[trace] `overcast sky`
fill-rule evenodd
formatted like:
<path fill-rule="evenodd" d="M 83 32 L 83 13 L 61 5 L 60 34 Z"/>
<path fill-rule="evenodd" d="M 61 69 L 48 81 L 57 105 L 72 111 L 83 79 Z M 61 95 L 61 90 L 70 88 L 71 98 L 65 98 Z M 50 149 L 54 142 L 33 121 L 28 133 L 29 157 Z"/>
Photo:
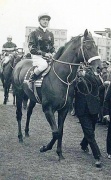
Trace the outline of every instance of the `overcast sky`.
<path fill-rule="evenodd" d="M 68 33 L 68 40 L 69 40 L 71 36 L 75 36 L 80 34 L 83 33 L 86 28 L 87 28 L 92 32 L 95 30 L 104 30 L 104 28 L 111 28 L 111 0 L 0 0 L 0 53 L 2 45 L 6 42 L 7 35 L 11 35 L 13 38 L 13 42 L 17 44 L 18 47 L 23 47 L 23 43 L 25 40 L 25 27 L 28 26 L 38 26 L 38 15 L 44 12 L 48 13 L 51 17 L 52 18 L 50 22 L 50 28 L 61 29 L 67 29 Z"/>

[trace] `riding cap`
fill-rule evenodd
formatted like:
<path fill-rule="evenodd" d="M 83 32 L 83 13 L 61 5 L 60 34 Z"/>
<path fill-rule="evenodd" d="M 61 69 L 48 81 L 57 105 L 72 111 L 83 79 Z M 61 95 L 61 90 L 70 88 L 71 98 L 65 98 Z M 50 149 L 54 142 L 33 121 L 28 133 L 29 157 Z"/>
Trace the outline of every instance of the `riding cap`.
<path fill-rule="evenodd" d="M 45 17 L 48 18 L 49 22 L 51 18 L 47 13 L 46 13 L 44 13 L 38 16 L 38 21 L 42 20 L 40 19 Z"/>
<path fill-rule="evenodd" d="M 12 36 L 9 35 L 7 38 L 8 39 L 12 39 Z"/>

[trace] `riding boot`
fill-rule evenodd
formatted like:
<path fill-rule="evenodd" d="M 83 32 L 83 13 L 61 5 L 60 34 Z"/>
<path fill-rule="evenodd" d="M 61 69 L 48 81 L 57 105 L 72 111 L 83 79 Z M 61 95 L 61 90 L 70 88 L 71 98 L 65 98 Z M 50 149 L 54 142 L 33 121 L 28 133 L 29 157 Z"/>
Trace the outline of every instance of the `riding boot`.
<path fill-rule="evenodd" d="M 38 74 L 37 76 L 34 72 L 33 74 L 31 74 L 29 81 L 29 82 L 33 82 L 36 81 L 36 80 L 38 76 Z"/>
<path fill-rule="evenodd" d="M 29 79 L 29 85 L 28 85 L 32 92 L 33 90 L 34 92 L 34 81 L 36 81 L 38 76 L 40 73 L 40 72 L 37 68 L 36 73 L 36 75 L 33 71 L 33 75 L 32 73 Z"/>

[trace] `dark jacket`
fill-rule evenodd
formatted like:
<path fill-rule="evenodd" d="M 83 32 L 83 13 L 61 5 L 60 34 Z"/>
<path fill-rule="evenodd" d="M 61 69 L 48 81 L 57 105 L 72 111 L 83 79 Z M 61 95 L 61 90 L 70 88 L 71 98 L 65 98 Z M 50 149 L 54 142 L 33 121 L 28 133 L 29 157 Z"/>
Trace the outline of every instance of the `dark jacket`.
<path fill-rule="evenodd" d="M 104 100 L 104 104 L 103 105 L 104 109 L 103 114 L 106 115 L 110 115 L 110 119 L 111 117 L 111 82 L 106 92 L 106 94 Z"/>
<path fill-rule="evenodd" d="M 15 44 L 12 42 L 6 42 L 3 46 L 3 48 L 16 48 L 17 47 L 16 44 Z"/>
<path fill-rule="evenodd" d="M 91 69 L 87 69 L 84 77 L 81 77 L 76 79 L 75 88 L 75 113 L 77 116 L 81 116 L 85 114 L 86 113 L 94 114 L 98 114 L 100 110 L 100 96 L 99 98 L 100 89 L 103 85 L 101 79 L 100 80 L 99 76 L 96 76 Z"/>
<path fill-rule="evenodd" d="M 53 53 L 55 51 L 54 44 L 54 38 L 53 33 L 47 30 L 44 32 L 39 26 L 36 30 L 30 33 L 28 41 L 28 46 L 31 54 L 36 55 L 40 55 L 45 56 L 45 53 Z"/>

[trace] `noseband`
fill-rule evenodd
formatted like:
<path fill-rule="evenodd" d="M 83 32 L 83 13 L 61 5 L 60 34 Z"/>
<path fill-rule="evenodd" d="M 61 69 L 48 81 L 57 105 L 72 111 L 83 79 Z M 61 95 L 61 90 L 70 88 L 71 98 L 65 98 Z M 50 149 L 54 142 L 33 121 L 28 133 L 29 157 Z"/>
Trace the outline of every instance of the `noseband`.
<path fill-rule="evenodd" d="M 80 49 L 82 53 L 82 55 L 84 62 L 86 65 L 90 63 L 95 60 L 100 59 L 102 58 L 99 56 L 95 56 L 91 58 L 87 59 L 89 60 L 87 62 L 86 60 L 83 49 L 83 43 L 88 42 L 86 41 L 92 42 L 90 41 L 95 42 L 92 40 L 85 40 L 84 42 L 83 37 L 81 37 L 81 45 Z M 80 52 L 80 51 L 79 50 L 79 52 Z"/>

